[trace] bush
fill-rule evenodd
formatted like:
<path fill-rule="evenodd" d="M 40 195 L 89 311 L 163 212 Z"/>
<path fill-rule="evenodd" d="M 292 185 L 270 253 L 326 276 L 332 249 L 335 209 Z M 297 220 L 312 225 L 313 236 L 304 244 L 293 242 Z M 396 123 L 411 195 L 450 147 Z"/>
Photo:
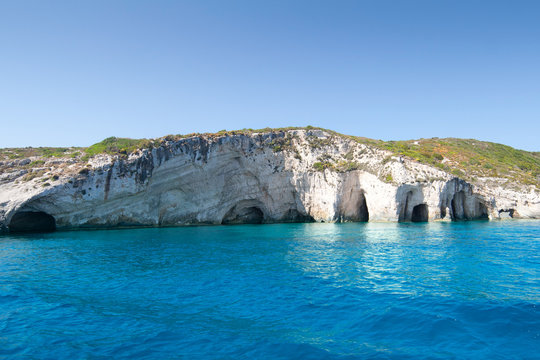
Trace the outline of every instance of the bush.
<path fill-rule="evenodd" d="M 333 169 L 334 167 L 330 162 L 326 161 L 322 162 L 316 162 L 313 164 L 313 168 L 318 171 L 323 171 L 326 169 Z"/>
<path fill-rule="evenodd" d="M 152 148 L 152 142 L 147 139 L 134 139 L 124 138 L 110 137 L 89 147 L 85 151 L 86 155 L 90 157 L 97 155 L 97 154 L 104 153 L 112 155 L 117 155 L 122 154 L 127 155 L 133 152 L 138 149 L 143 148 Z"/>
<path fill-rule="evenodd" d="M 32 167 L 36 167 L 44 164 L 46 162 L 43 160 L 35 160 L 37 161 L 33 161 L 27 166 Z"/>
<path fill-rule="evenodd" d="M 27 173 L 22 179 L 22 181 L 29 181 L 42 176 L 45 174 L 45 171 L 41 170 L 39 171 L 35 171 Z"/>
<path fill-rule="evenodd" d="M 324 171 L 325 167 L 326 168 L 324 163 L 320 162 L 315 162 L 313 165 L 314 169 L 318 171 Z"/>

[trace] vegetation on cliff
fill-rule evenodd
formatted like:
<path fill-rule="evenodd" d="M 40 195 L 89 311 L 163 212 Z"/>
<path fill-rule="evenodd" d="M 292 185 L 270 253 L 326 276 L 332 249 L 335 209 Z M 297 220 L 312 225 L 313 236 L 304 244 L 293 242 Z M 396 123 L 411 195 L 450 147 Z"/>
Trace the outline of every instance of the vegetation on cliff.
<path fill-rule="evenodd" d="M 525 184 L 540 185 L 540 153 L 518 150 L 506 145 L 469 139 L 443 138 L 426 139 L 403 141 L 381 141 L 374 144 L 379 147 L 390 151 L 395 154 L 408 157 L 422 163 L 429 164 L 460 177 L 468 178 L 472 180 L 476 177 L 494 177 L 505 178 Z"/>
<path fill-rule="evenodd" d="M 153 146 L 153 141 L 146 139 L 135 139 L 127 138 L 109 137 L 100 142 L 93 145 L 85 149 L 84 150 L 85 154 L 84 158 L 88 158 L 96 155 L 104 153 L 112 155 L 127 155 L 139 149 L 149 148 Z"/>
<path fill-rule="evenodd" d="M 430 165 L 457 176 L 473 181 L 477 178 L 503 178 L 520 183 L 540 187 L 540 152 L 530 152 L 516 149 L 505 145 L 471 139 L 437 138 L 402 141 L 385 141 L 341 134 L 330 130 L 309 126 L 307 127 L 267 128 L 261 129 L 223 130 L 216 133 L 196 133 L 184 135 L 170 135 L 157 139 L 137 139 L 110 137 L 87 148 L 75 147 L 64 148 L 44 147 L 8 148 L 0 150 L 0 172 L 3 167 L 16 165 L 21 167 L 32 168 L 44 165 L 44 159 L 55 158 L 75 158 L 85 161 L 98 154 L 126 156 L 139 149 L 151 148 L 167 141 L 176 141 L 188 137 L 199 136 L 209 138 L 238 135 L 250 135 L 254 133 L 284 132 L 292 130 L 322 130 L 328 133 L 331 137 L 322 138 L 310 136 L 307 143 L 315 150 L 332 144 L 332 137 L 340 137 L 388 151 L 394 156 L 388 156 L 383 162 L 396 161 L 395 156 L 406 157 L 421 163 Z M 314 164 L 314 169 L 320 171 L 327 169 L 335 171 L 349 171 L 359 169 L 358 164 L 346 156 L 340 163 L 335 163 L 324 157 Z M 282 138 L 276 139 L 269 145 L 274 152 L 289 150 L 295 152 L 295 158 L 302 159 L 292 146 L 290 133 Z"/>
<path fill-rule="evenodd" d="M 74 155 L 76 156 L 80 155 L 84 148 L 78 147 L 26 147 L 22 148 L 4 148 L 0 149 L 0 160 L 8 160 L 23 159 L 33 157 L 41 157 L 45 158 L 58 157 L 66 157 Z"/>

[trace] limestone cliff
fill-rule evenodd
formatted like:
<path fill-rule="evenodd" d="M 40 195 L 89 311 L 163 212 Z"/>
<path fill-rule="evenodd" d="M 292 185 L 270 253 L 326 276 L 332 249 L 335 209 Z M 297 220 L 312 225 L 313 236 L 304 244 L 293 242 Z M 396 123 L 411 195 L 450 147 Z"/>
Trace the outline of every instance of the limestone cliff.
<path fill-rule="evenodd" d="M 12 231 L 129 226 L 168 226 L 201 224 L 267 223 L 278 222 L 411 221 L 458 220 L 540 217 L 540 196 L 535 185 L 521 184 L 512 188 L 492 179 L 477 179 L 473 184 L 439 168 L 410 159 L 373 145 L 318 129 L 298 129 L 292 130 L 219 135 L 201 135 L 184 138 L 164 138 L 148 147 L 123 155 L 98 154 L 88 159 L 65 157 L 46 158 L 38 157 L 0 162 L 0 229 Z"/>

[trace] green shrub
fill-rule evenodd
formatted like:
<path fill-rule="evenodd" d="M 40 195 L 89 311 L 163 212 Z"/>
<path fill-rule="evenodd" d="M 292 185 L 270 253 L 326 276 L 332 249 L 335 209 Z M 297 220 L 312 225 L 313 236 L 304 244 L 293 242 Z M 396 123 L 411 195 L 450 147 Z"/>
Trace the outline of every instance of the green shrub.
<path fill-rule="evenodd" d="M 27 167 L 36 167 L 44 164 L 46 162 L 43 160 L 35 160 L 37 161 L 33 161 L 27 165 L 29 166 Z"/>
<path fill-rule="evenodd" d="M 401 156 L 436 167 L 446 172 L 469 180 L 486 176 L 498 176 L 518 183 L 534 185 L 540 189 L 540 152 L 531 152 L 515 149 L 505 145 L 469 139 L 448 138 L 444 139 L 435 138 L 404 141 L 385 141 L 356 136 L 344 135 L 333 131 L 311 126 L 305 127 L 287 127 L 275 129 L 268 128 L 260 129 L 244 129 L 237 131 L 223 130 L 216 134 L 205 133 L 205 134 L 170 135 L 157 141 L 167 139 L 171 141 L 194 136 L 206 136 L 211 137 L 229 135 L 246 135 L 254 133 L 272 133 L 294 130 L 323 130 L 329 134 L 329 138 L 321 138 L 311 135 L 307 136 L 308 143 L 312 149 L 323 149 L 334 145 L 334 139 L 338 137 L 391 152 L 395 156 Z M 132 139 L 111 137 L 87 148 L 54 148 L 50 147 L 30 148 L 12 148 L 0 149 L 0 159 L 19 159 L 33 157 L 67 157 L 78 158 L 82 161 L 88 161 L 92 156 L 102 153 L 126 156 L 139 148 L 152 148 L 153 141 L 145 139 Z M 347 163 L 336 162 L 335 160 L 319 160 L 319 165 L 314 165 L 315 169 L 330 169 L 341 171 L 354 167 L 354 154 L 352 150 L 341 156 Z M 276 152 L 294 149 L 291 142 L 292 134 L 286 132 L 285 137 L 279 137 L 269 148 Z M 391 156 L 383 159 L 383 165 L 391 160 Z M 300 159 L 300 155 L 295 152 L 294 157 Z M 31 166 L 40 165 L 35 161 Z M 27 174 L 25 178 L 34 176 Z"/>
<path fill-rule="evenodd" d="M 145 148 L 149 148 L 152 146 L 152 142 L 147 139 L 134 139 L 124 138 L 110 137 L 89 147 L 85 151 L 86 155 L 90 157 L 94 156 L 98 154 L 104 153 L 112 155 L 118 155 L 120 154 L 127 155 L 133 152 L 138 149 Z"/>
<path fill-rule="evenodd" d="M 317 171 L 323 171 L 326 169 L 334 169 L 334 168 L 333 164 L 328 161 L 323 161 L 321 162 L 316 162 L 313 164 L 313 168 Z"/>
<path fill-rule="evenodd" d="M 42 176 L 46 173 L 45 172 L 44 170 L 39 170 L 41 171 L 33 171 L 28 173 L 23 176 L 22 181 L 29 181 Z"/>
<path fill-rule="evenodd" d="M 314 169 L 318 171 L 324 171 L 325 167 L 326 168 L 324 163 L 322 162 L 315 162 L 313 165 Z"/>

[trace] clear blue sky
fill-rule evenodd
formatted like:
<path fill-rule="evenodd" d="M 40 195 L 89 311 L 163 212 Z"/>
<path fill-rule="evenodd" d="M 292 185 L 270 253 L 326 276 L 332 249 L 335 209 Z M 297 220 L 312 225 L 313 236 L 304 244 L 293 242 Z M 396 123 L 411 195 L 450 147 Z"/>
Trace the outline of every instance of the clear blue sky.
<path fill-rule="evenodd" d="M 529 150 L 540 150 L 540 1 L 411 0 L 333 1 L 205 1 L 201 0 L 185 1 L 49 1 L 3 0 L 0 4 L 0 147 L 89 145 L 109 136 L 136 137 L 157 137 L 171 134 L 252 128 L 313 125 L 355 135 L 388 140 L 428 137 L 464 137 L 498 142 Z"/>

